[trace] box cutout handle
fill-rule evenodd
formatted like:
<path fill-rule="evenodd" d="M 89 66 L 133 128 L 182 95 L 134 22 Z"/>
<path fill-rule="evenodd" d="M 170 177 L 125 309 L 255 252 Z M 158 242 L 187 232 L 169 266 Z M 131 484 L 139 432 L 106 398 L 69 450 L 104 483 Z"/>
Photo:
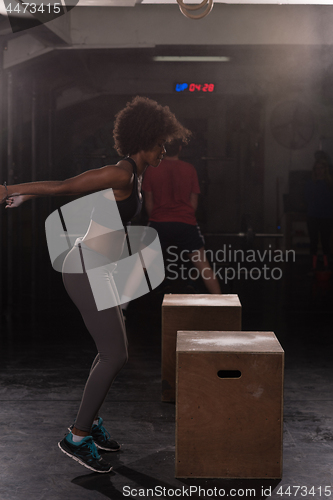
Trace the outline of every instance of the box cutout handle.
<path fill-rule="evenodd" d="M 217 373 L 218 377 L 224 379 L 236 378 L 240 378 L 241 376 L 241 372 L 238 370 L 219 370 Z"/>

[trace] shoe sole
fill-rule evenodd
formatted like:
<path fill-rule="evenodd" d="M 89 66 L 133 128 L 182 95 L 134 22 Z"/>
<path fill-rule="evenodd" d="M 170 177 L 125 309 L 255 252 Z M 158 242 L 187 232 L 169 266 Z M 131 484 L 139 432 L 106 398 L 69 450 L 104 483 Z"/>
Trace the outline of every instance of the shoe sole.
<path fill-rule="evenodd" d="M 116 452 L 120 450 L 121 448 L 121 446 L 118 447 L 120 448 L 115 449 L 105 448 L 101 446 L 94 441 L 95 444 L 97 448 L 103 450 L 103 451 Z M 68 428 L 68 429 L 71 433 L 72 429 L 69 427 Z"/>
<path fill-rule="evenodd" d="M 116 452 L 120 450 L 121 448 L 121 446 L 118 447 L 120 448 L 115 449 L 105 448 L 101 446 L 94 441 L 95 444 L 97 448 L 103 450 L 103 451 Z"/>
<path fill-rule="evenodd" d="M 109 470 L 105 471 L 97 470 L 87 464 L 79 459 L 79 458 L 69 453 L 65 450 L 62 448 L 61 443 L 60 441 L 58 444 L 58 446 L 62 452 L 82 465 L 87 468 L 95 472 L 100 473 L 108 473 L 112 471 L 113 467 L 111 466 Z"/>

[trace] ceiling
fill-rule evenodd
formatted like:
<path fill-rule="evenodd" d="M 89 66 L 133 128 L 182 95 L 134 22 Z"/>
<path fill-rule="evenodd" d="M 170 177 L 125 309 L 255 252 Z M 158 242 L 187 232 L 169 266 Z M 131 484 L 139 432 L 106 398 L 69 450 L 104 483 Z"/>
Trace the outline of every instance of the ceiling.
<path fill-rule="evenodd" d="M 62 0 L 62 3 L 67 5 L 92 6 L 119 7 L 133 7 L 137 4 L 172 4 L 177 5 L 177 0 L 78 0 Z M 303 5 L 307 4 L 320 5 L 333 5 L 333 0 L 213 0 L 214 3 L 235 4 L 278 4 L 282 5 L 287 4 Z M 0 0 L 0 15 L 6 15 L 6 9 L 5 4 L 8 4 L 8 0 Z M 184 4 L 199 4 L 204 0 L 184 0 Z M 36 2 L 38 5 L 42 0 Z"/>
<path fill-rule="evenodd" d="M 96 6 L 125 7 L 135 6 L 137 4 L 176 4 L 177 0 L 80 0 L 78 5 L 83 6 L 93 5 Z M 235 4 L 294 4 L 303 5 L 307 4 L 320 5 L 333 5 L 333 0 L 213 0 L 214 3 Z M 199 4 L 204 0 L 184 0 L 185 4 Z"/>
<path fill-rule="evenodd" d="M 40 24 L 36 19 L 27 12 L 25 14 L 21 13 L 12 12 L 10 18 L 10 23 L 5 5 L 11 5 L 11 0 L 0 0 L 0 37 L 7 37 L 12 35 L 16 36 L 20 32 Z M 76 6 L 85 7 L 100 7 L 132 8 L 138 5 L 148 5 L 152 6 L 165 5 L 173 5 L 177 9 L 177 0 L 60 0 L 64 7 L 67 6 L 67 12 L 72 8 Z M 294 5 L 305 6 L 306 4 L 320 6 L 328 5 L 333 5 L 333 0 L 213 0 L 214 4 L 238 4 L 247 5 L 251 4 L 256 5 Z M 183 0 L 185 4 L 200 4 L 205 0 Z M 35 0 L 38 6 L 44 0 Z M 198 11 L 203 12 L 204 7 Z M 20 4 L 24 0 L 18 0 Z M 16 23 L 18 27 L 12 27 Z"/>
<path fill-rule="evenodd" d="M 307 4 L 320 5 L 333 5 L 333 0 L 213 0 L 214 3 L 235 4 L 294 4 L 303 5 Z M 78 5 L 86 5 L 90 2 L 94 5 L 104 5 L 121 7 L 124 6 L 133 6 L 136 4 L 175 4 L 178 2 L 175 0 L 80 0 Z M 199 4 L 204 0 L 184 0 L 185 4 Z"/>

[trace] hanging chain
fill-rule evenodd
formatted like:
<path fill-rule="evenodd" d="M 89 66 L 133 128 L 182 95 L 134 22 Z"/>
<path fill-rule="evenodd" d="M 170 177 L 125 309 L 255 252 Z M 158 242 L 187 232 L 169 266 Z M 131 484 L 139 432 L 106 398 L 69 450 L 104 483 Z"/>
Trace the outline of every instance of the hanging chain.
<path fill-rule="evenodd" d="M 200 19 L 207 16 L 211 11 L 213 7 L 213 0 L 203 0 L 200 4 L 194 5 L 185 4 L 183 0 L 177 0 L 177 2 L 181 11 L 183 15 L 191 19 Z M 206 10 L 203 13 L 195 15 L 190 13 L 190 11 L 195 11 L 205 6 L 207 6 Z"/>

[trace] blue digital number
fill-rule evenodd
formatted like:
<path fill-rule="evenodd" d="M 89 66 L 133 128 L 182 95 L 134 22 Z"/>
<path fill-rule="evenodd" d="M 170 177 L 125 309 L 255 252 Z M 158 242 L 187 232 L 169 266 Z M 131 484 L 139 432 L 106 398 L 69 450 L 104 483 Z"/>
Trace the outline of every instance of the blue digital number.
<path fill-rule="evenodd" d="M 176 89 L 174 89 L 178 92 L 181 92 L 187 89 L 188 88 L 188 84 L 186 83 L 182 83 L 180 84 L 176 84 Z"/>

